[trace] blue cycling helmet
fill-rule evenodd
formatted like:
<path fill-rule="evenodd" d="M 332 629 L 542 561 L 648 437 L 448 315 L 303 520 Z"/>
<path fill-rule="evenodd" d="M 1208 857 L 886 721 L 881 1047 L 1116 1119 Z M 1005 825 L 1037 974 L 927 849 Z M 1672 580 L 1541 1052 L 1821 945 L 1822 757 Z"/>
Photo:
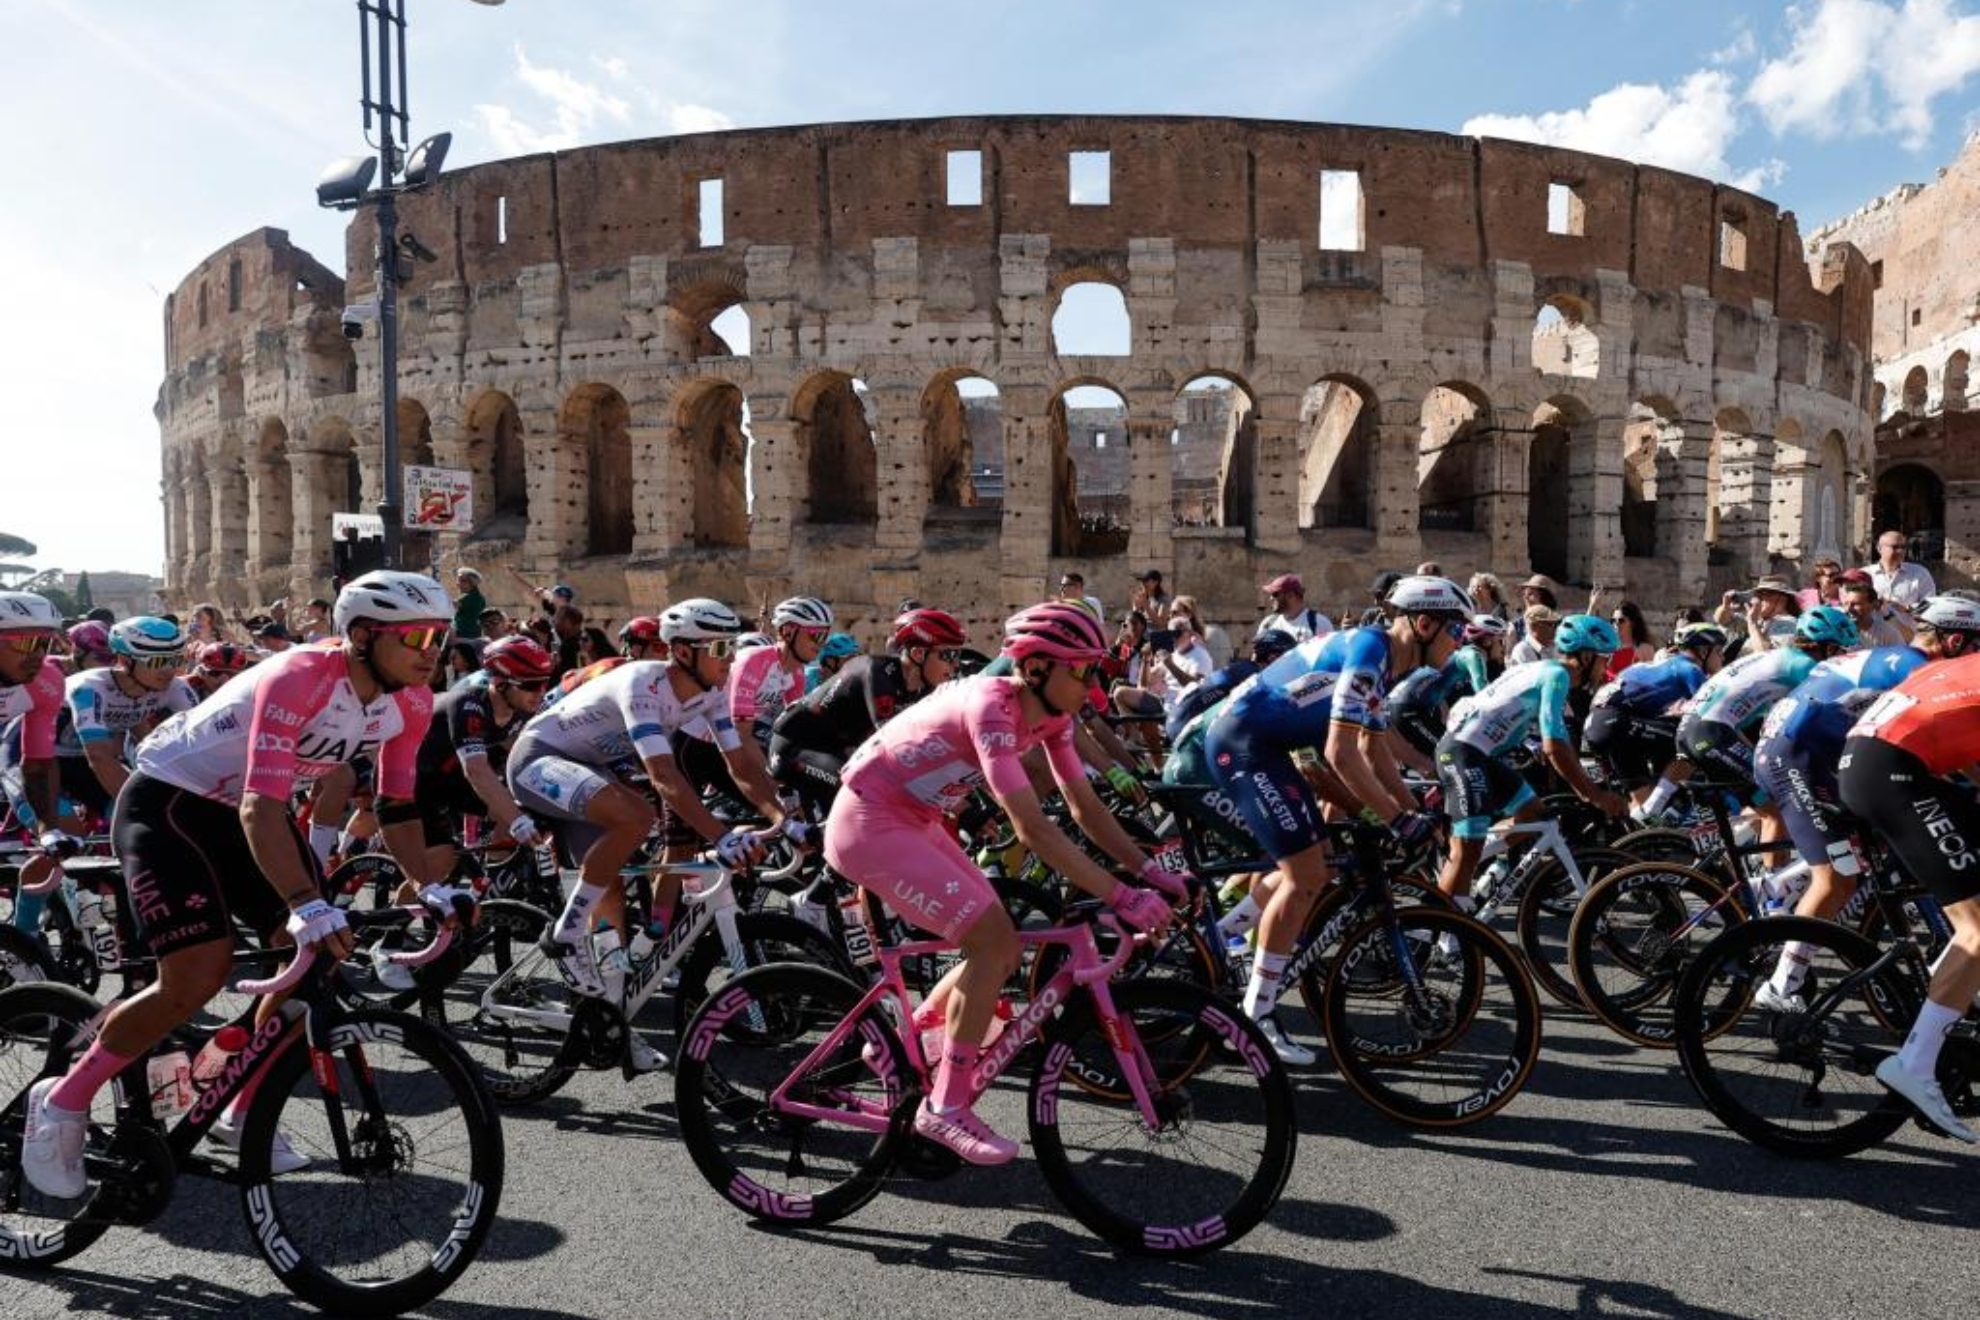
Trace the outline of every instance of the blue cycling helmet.
<path fill-rule="evenodd" d="M 152 660 L 178 657 L 185 652 L 188 636 L 179 626 L 165 619 L 152 616 L 138 616 L 118 623 L 110 629 L 109 639 L 110 649 L 114 654 L 136 660 Z"/>
<path fill-rule="evenodd" d="M 1622 648 L 1622 642 L 1619 634 L 1610 622 L 1593 615 L 1582 613 L 1566 616 L 1559 625 L 1555 640 L 1555 650 L 1563 656 L 1586 652 L 1612 654 Z"/>
<path fill-rule="evenodd" d="M 860 645 L 853 636 L 843 633 L 833 633 L 826 638 L 819 651 L 819 659 L 824 660 L 849 658 L 860 653 Z"/>
<path fill-rule="evenodd" d="M 1824 605 L 1814 607 L 1801 614 L 1795 625 L 1795 636 L 1800 639 L 1847 649 L 1858 644 L 1858 634 L 1854 621 L 1840 608 Z"/>

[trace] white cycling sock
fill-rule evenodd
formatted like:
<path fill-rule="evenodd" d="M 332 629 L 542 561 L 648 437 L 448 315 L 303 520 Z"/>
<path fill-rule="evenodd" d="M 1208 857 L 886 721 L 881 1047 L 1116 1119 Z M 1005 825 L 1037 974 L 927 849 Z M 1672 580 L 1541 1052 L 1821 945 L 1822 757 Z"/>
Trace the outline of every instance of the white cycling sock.
<path fill-rule="evenodd" d="M 1797 993 L 1808 972 L 1813 945 L 1802 941 L 1788 941 L 1783 945 L 1781 954 L 1770 982 L 1773 989 L 1784 997 Z"/>
<path fill-rule="evenodd" d="M 1272 1014 L 1281 991 L 1282 974 L 1291 960 L 1290 955 L 1274 954 L 1260 949 L 1253 965 L 1250 981 L 1244 996 L 1242 1006 L 1247 1017 L 1257 1020 Z"/>
<path fill-rule="evenodd" d="M 338 827 L 312 823 L 309 828 L 309 843 L 320 864 L 327 867 L 329 859 L 336 847 L 339 835 Z"/>
<path fill-rule="evenodd" d="M 569 897 L 553 931 L 553 940 L 565 943 L 573 943 L 588 936 L 591 915 L 605 892 L 603 887 L 580 882 Z"/>
<path fill-rule="evenodd" d="M 1944 1006 L 1927 999 L 1897 1056 L 1900 1066 L 1916 1077 L 1930 1078 L 1935 1075 L 1937 1062 L 1947 1031 L 1964 1017 L 1963 1009 Z"/>
<path fill-rule="evenodd" d="M 1255 895 L 1248 894 L 1218 921 L 1218 931 L 1227 941 L 1231 938 L 1246 935 L 1257 927 L 1262 915 L 1262 908 Z"/>
<path fill-rule="evenodd" d="M 1669 805 L 1678 790 L 1678 786 L 1666 778 L 1660 778 L 1642 805 L 1642 813 L 1647 816 L 1662 813 Z"/>

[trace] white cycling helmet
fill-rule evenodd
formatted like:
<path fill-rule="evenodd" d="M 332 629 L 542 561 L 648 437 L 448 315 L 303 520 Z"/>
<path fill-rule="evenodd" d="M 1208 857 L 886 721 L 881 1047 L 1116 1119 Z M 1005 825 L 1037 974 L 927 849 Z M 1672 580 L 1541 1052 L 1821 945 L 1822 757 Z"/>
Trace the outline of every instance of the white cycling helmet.
<path fill-rule="evenodd" d="M 1468 623 L 1477 610 L 1475 604 L 1466 592 L 1448 579 L 1434 576 L 1413 575 L 1403 577 L 1391 587 L 1384 601 L 1402 614 L 1427 614 L 1465 619 Z"/>
<path fill-rule="evenodd" d="M 344 586 L 337 597 L 333 610 L 334 627 L 339 634 L 348 635 L 351 626 L 357 622 L 396 623 L 431 621 L 453 622 L 455 605 L 448 591 L 433 578 L 414 573 L 378 570 L 363 575 Z"/>
<path fill-rule="evenodd" d="M 762 647 L 776 645 L 776 639 L 768 634 L 760 631 L 752 631 L 741 634 L 737 639 L 737 652 L 745 651 Z"/>
<path fill-rule="evenodd" d="M 187 634 L 177 625 L 166 619 L 149 616 L 140 616 L 119 622 L 110 629 L 109 637 L 112 653 L 136 660 L 155 659 L 183 655 L 187 645 Z"/>
<path fill-rule="evenodd" d="M 36 593 L 16 591 L 0 591 L 0 633 L 28 631 L 59 631 L 62 623 L 60 614 L 48 599 Z"/>
<path fill-rule="evenodd" d="M 1465 634 L 1467 639 L 1474 640 L 1509 636 L 1511 632 L 1510 623 L 1496 615 L 1487 613 L 1476 613 L 1466 623 Z"/>
<path fill-rule="evenodd" d="M 835 622 L 833 612 L 827 603 L 817 598 L 794 597 L 785 600 L 776 606 L 772 614 L 773 627 L 780 628 L 786 625 L 793 625 L 805 628 L 830 629 Z"/>
<path fill-rule="evenodd" d="M 1915 616 L 1918 626 L 1929 627 L 1941 632 L 1980 633 L 1980 603 L 1961 597 L 1946 595 L 1936 595 L 1922 602 Z"/>
<path fill-rule="evenodd" d="M 669 606 L 660 616 L 660 635 L 665 642 L 694 642 L 738 637 L 743 631 L 742 621 L 731 608 L 722 602 L 707 598 L 692 598 Z"/>

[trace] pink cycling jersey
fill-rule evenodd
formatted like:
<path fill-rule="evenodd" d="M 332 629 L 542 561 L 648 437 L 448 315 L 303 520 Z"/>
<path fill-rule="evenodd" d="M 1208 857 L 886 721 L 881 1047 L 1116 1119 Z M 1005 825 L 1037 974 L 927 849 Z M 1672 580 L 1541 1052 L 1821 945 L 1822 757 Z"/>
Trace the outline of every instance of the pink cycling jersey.
<path fill-rule="evenodd" d="M 426 687 L 406 687 L 365 703 L 355 694 L 341 642 L 330 641 L 284 651 L 233 677 L 204 704 L 171 717 L 138 746 L 134 767 L 140 774 L 236 806 L 247 792 L 287 800 L 297 784 L 310 782 L 362 756 L 376 757 L 378 793 L 385 797 L 410 798 L 414 795 L 417 751 L 431 721 L 433 694 Z"/>
<path fill-rule="evenodd" d="M 20 754 L 23 759 L 46 759 L 55 757 L 57 717 L 64 704 L 66 675 L 57 659 L 48 656 L 30 682 L 16 686 L 0 687 L 0 729 L 13 724 L 17 719 L 21 721 Z"/>
<path fill-rule="evenodd" d="M 979 785 L 1001 795 L 1030 785 L 1019 756 L 1034 746 L 1043 746 L 1055 777 L 1062 782 L 1078 782 L 1085 774 L 1073 742 L 1071 715 L 1052 716 L 1034 728 L 1024 729 L 1020 706 L 1021 686 L 1007 678 L 978 677 L 943 686 L 882 727 L 853 754 L 843 777 L 844 784 L 862 796 L 931 818 L 955 811 Z"/>
<path fill-rule="evenodd" d="M 759 646 L 741 653 L 732 665 L 728 683 L 731 719 L 738 729 L 749 730 L 757 720 L 773 720 L 786 706 L 805 695 L 804 667 L 786 656 L 780 646 Z"/>

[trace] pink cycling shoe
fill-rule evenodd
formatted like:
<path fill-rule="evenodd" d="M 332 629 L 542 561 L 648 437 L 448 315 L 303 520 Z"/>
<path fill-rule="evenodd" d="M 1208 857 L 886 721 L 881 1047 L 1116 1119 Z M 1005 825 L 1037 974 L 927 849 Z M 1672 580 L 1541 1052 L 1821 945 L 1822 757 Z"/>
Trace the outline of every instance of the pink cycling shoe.
<path fill-rule="evenodd" d="M 915 1116 L 914 1127 L 917 1134 L 944 1147 L 968 1163 L 980 1166 L 1000 1165 L 1012 1161 L 1018 1153 L 1018 1143 L 996 1133 L 968 1106 L 949 1111 L 936 1110 L 931 1100 L 924 1099 Z"/>

